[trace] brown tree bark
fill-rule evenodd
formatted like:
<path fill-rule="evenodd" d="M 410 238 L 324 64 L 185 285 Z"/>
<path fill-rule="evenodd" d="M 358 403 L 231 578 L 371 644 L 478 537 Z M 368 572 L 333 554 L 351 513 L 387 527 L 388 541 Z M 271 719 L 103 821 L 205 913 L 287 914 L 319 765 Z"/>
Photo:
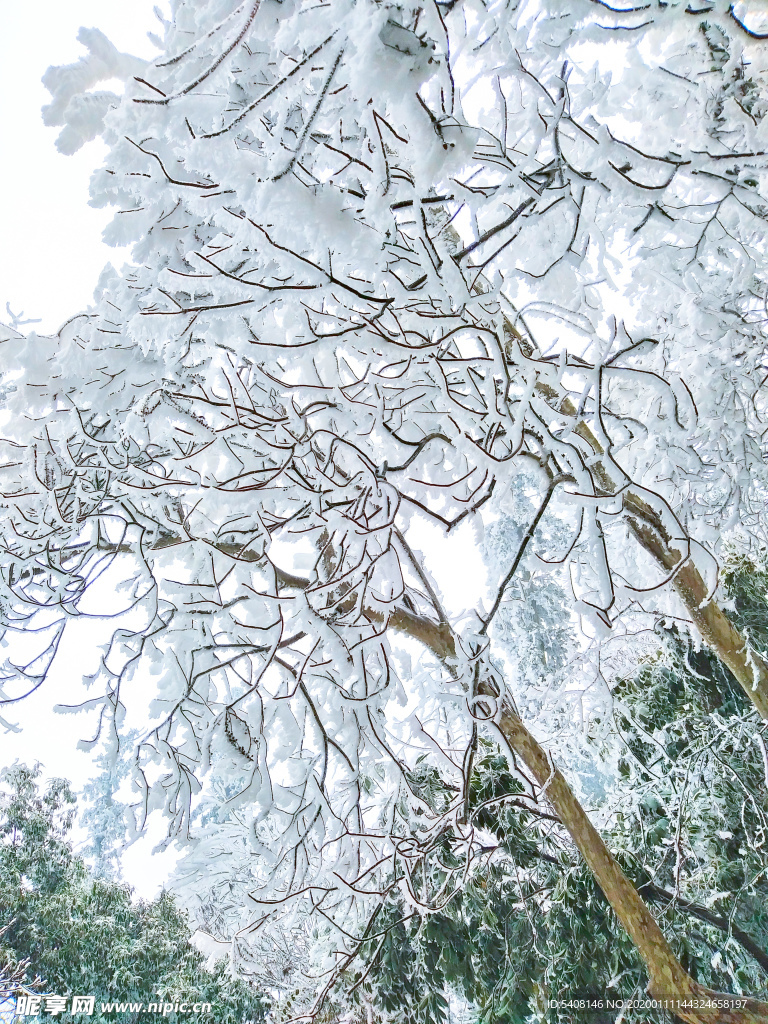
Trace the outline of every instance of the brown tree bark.
<path fill-rule="evenodd" d="M 629 492 L 624 496 L 624 507 L 629 512 L 628 521 L 633 535 L 668 573 L 676 571 L 671 585 L 684 604 L 691 619 L 709 648 L 731 672 L 764 720 L 768 720 L 768 667 L 763 659 L 748 648 L 748 644 L 709 593 L 707 586 L 691 557 L 677 547 L 653 511 L 637 496 Z"/>
<path fill-rule="evenodd" d="M 667 574 L 675 572 L 672 585 L 705 642 L 716 656 L 732 673 L 763 719 L 768 721 L 768 664 L 748 648 L 748 644 L 715 601 L 688 551 L 679 550 L 665 530 L 659 518 L 641 497 L 629 491 L 623 495 L 624 508 L 629 512 L 628 521 L 634 536 Z M 508 347 L 519 346 L 529 359 L 534 355 L 532 346 L 508 319 L 503 317 L 505 359 L 509 356 Z M 548 400 L 559 402 L 558 409 L 568 417 L 575 417 L 578 409 L 569 398 L 561 401 L 562 396 L 545 382 L 539 381 L 535 389 Z M 583 418 L 575 427 L 575 431 L 590 447 L 596 455 L 605 455 L 604 449 Z M 619 487 L 599 462 L 592 470 L 596 481 L 607 494 L 615 494 Z M 451 224 L 444 231 L 455 248 L 462 249 L 461 237 Z M 480 292 L 479 280 L 475 278 L 474 291 Z"/>

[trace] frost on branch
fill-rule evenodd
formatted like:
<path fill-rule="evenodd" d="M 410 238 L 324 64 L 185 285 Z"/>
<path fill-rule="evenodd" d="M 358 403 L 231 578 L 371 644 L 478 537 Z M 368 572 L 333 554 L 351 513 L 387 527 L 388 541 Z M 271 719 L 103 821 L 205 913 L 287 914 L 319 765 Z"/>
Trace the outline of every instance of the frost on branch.
<path fill-rule="evenodd" d="M 57 149 L 70 156 L 88 142 L 102 134 L 106 113 L 119 105 L 119 95 L 110 91 L 92 91 L 92 87 L 103 81 L 115 79 L 125 81 L 140 76 L 147 64 L 145 60 L 122 53 L 97 29 L 80 28 L 77 39 L 88 49 L 88 55 L 72 65 L 50 68 L 43 77 L 43 83 L 52 95 L 53 101 L 43 109 L 44 124 L 52 126 L 64 126 L 56 141 Z"/>
<path fill-rule="evenodd" d="M 513 629 L 501 605 L 543 567 L 560 576 L 594 635 L 620 626 L 636 610 L 679 610 L 657 591 L 690 564 L 715 589 L 713 550 L 724 522 L 763 536 L 766 241 L 765 83 L 749 61 L 755 43 L 721 0 L 696 13 L 678 2 L 628 11 L 592 3 L 448 3 L 175 2 L 162 56 L 147 64 L 118 54 L 96 30 L 82 36 L 90 56 L 46 76 L 66 152 L 100 132 L 111 150 L 92 187 L 94 203 L 117 207 L 108 240 L 133 244 L 133 266 L 102 274 L 94 306 L 49 338 L 8 336 L 19 371 L 3 396 L 3 693 L 11 703 L 44 684 L 69 629 L 86 619 L 102 632 L 104 653 L 83 694 L 55 697 L 92 715 L 94 739 L 142 730 L 136 750 L 137 826 L 158 806 L 169 816 L 169 836 L 195 838 L 194 865 L 207 874 L 213 856 L 250 894 L 239 949 L 255 926 L 279 916 L 328 931 L 334 978 L 376 933 L 377 910 L 397 888 L 414 914 L 443 905 L 484 845 L 466 814 L 466 785 L 482 709 L 471 697 L 483 678 L 502 688 L 499 658 Z M 419 533 L 431 527 L 451 537 L 469 524 L 504 522 L 512 486 L 524 478 L 526 491 L 502 565 L 487 557 L 487 602 L 447 610 Z M 455 866 L 435 889 L 421 884 L 416 868 L 448 850 Z M 114 76 L 127 82 L 122 98 L 87 90 Z M 525 699 L 529 670 L 509 678 L 507 693 Z M 540 604 L 549 616 L 559 604 L 559 583 Z M 567 609 L 560 607 L 563 643 L 571 636 Z"/>

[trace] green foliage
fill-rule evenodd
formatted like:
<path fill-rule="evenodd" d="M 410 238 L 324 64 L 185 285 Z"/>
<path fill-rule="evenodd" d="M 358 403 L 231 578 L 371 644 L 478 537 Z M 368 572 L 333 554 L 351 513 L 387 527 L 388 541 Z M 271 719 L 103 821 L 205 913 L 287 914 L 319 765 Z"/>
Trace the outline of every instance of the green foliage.
<path fill-rule="evenodd" d="M 91 875 L 82 859 L 74 854 L 68 838 L 75 811 L 75 799 L 65 781 L 53 779 L 41 793 L 38 781 L 40 770 L 17 765 L 2 774 L 5 791 L 0 798 L 0 960 L 12 965 L 28 959 L 32 970 L 45 978 L 46 992 L 96 996 L 96 1015 L 85 1019 L 98 1022 L 100 1002 L 209 1002 L 213 1019 L 224 1024 L 264 1019 L 265 1001 L 242 981 L 230 977 L 223 962 L 208 972 L 203 955 L 191 945 L 188 920 L 167 891 L 152 901 L 134 900 L 129 886 Z"/>

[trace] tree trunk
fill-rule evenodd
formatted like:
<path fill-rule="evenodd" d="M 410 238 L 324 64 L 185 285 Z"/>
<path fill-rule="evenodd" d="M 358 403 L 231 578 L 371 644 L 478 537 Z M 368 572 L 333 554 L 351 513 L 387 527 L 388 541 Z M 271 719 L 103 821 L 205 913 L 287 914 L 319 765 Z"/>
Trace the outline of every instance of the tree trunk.
<path fill-rule="evenodd" d="M 553 766 L 547 754 L 516 713 L 507 707 L 502 707 L 498 729 L 505 743 L 522 761 L 545 792 L 549 802 L 578 849 L 646 965 L 649 978 L 648 992 L 651 998 L 666 1002 L 666 1009 L 690 1024 L 768 1024 L 768 1004 L 754 999 L 714 992 L 694 981 L 681 965 L 643 899 L 623 872 L 571 790 L 561 772 Z M 390 626 L 419 640 L 444 664 L 456 654 L 454 636 L 447 622 L 437 623 L 401 607 L 389 619 Z M 496 698 L 496 694 L 487 682 L 480 681 L 478 694 Z"/>
<path fill-rule="evenodd" d="M 764 720 L 768 720 L 768 666 L 760 656 L 749 650 L 747 643 L 708 592 L 707 585 L 690 557 L 677 549 L 654 514 L 640 498 L 630 492 L 625 497 L 624 507 L 631 513 L 628 519 L 633 535 L 669 574 L 679 565 L 672 584 L 705 642 L 722 663 L 729 669 Z"/>
<path fill-rule="evenodd" d="M 749 650 L 748 644 L 715 601 L 688 551 L 680 549 L 680 541 L 670 536 L 657 512 L 641 497 L 630 488 L 623 493 L 623 507 L 629 514 L 627 518 L 634 537 L 662 568 L 666 576 L 673 573 L 672 586 L 682 601 L 692 621 L 713 653 L 731 672 L 763 719 L 768 721 L 768 665 L 759 655 Z M 596 482 L 607 495 L 616 494 L 620 488 L 604 466 L 600 462 L 591 468 Z M 588 443 L 596 455 L 604 455 L 604 449 L 587 424 L 580 421 L 574 431 Z M 543 396 L 551 400 L 559 397 L 556 391 L 541 381 L 536 387 Z M 576 416 L 577 409 L 567 397 L 559 406 L 565 415 Z"/>
<path fill-rule="evenodd" d="M 681 965 L 643 899 L 623 872 L 571 790 L 561 772 L 554 767 L 543 748 L 511 709 L 503 706 L 498 728 L 505 743 L 522 761 L 545 792 L 551 805 L 576 846 L 646 965 L 649 978 L 648 992 L 651 998 L 662 1001 L 670 1012 L 691 1024 L 768 1024 L 768 1004 L 754 999 L 715 992 L 695 982 Z M 401 607 L 389 620 L 390 626 L 419 640 L 443 663 L 455 656 L 455 640 L 447 622 L 437 623 Z M 479 694 L 493 697 L 497 696 L 488 683 L 481 680 L 478 690 Z"/>
<path fill-rule="evenodd" d="M 646 965 L 649 978 L 648 994 L 683 1020 L 695 1024 L 768 1024 L 768 1003 L 714 992 L 695 982 L 682 967 L 645 903 L 613 857 L 559 770 L 555 769 L 545 751 L 512 710 L 503 708 L 498 728 L 507 746 L 522 760 L 541 787 L 545 787 L 547 798 L 567 830 Z M 487 683 L 481 683 L 479 693 L 496 697 Z"/>

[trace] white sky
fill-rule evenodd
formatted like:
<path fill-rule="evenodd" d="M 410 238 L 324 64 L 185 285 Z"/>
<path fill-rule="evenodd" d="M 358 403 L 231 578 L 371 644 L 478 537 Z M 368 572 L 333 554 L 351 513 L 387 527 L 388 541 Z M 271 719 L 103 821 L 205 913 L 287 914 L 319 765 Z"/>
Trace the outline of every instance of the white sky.
<path fill-rule="evenodd" d="M 0 205 L 2 209 L 2 245 L 0 249 L 0 321 L 7 321 L 5 304 L 10 301 L 12 312 L 43 320 L 33 328 L 41 333 L 57 331 L 63 321 L 90 303 L 100 270 L 108 261 L 121 265 L 125 251 L 110 249 L 101 242 L 101 232 L 112 214 L 88 207 L 88 184 L 91 172 L 100 163 L 104 148 L 100 141 L 90 143 L 70 158 L 57 153 L 54 141 L 60 129 L 44 127 L 39 109 L 50 99 L 40 80 L 49 66 L 72 63 L 86 52 L 76 39 L 79 26 L 99 27 L 121 50 L 149 58 L 158 53 L 145 34 L 162 28 L 153 13 L 154 0 L 0 0 L 0 123 L 2 130 L 0 169 Z"/>
<path fill-rule="evenodd" d="M 88 207 L 88 179 L 106 151 L 100 142 L 89 143 L 74 156 L 64 157 L 54 147 L 59 129 L 44 127 L 39 109 L 50 99 L 40 80 L 49 66 L 71 63 L 86 52 L 76 39 L 79 26 L 99 27 L 121 50 L 149 58 L 158 53 L 145 34 L 161 28 L 153 13 L 154 0 L 0 0 L 0 123 L 2 130 L 0 169 L 0 202 L 2 233 L 0 252 L 0 321 L 8 321 L 4 305 L 9 302 L 14 313 L 43 321 L 28 327 L 43 333 L 56 331 L 64 320 L 89 304 L 101 269 L 109 260 L 119 266 L 126 257 L 124 250 L 110 249 L 101 242 L 101 233 L 112 214 Z M 88 754 L 76 752 L 76 743 L 89 726 L 74 717 L 53 714 L 52 707 L 84 672 L 93 671 L 97 640 L 80 637 L 69 649 L 61 667 L 35 697 L 1 711 L 4 718 L 22 725 L 23 732 L 9 735 L 0 725 L 0 769 L 18 759 L 31 763 L 41 761 L 47 775 L 62 775 L 79 787 L 88 779 L 93 766 Z M 153 896 L 173 863 L 167 857 L 149 857 L 152 841 L 147 838 L 132 848 L 124 858 L 124 876 L 144 896 Z M 0 359 L 13 358 L 10 345 L 2 346 Z"/>

